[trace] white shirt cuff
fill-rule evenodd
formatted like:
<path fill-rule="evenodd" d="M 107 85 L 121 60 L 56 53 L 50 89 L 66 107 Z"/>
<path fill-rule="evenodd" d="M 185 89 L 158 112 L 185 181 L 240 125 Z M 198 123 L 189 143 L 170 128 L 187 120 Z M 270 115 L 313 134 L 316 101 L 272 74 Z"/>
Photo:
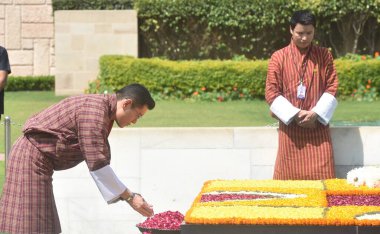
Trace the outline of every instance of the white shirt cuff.
<path fill-rule="evenodd" d="M 90 171 L 90 173 L 96 184 L 104 199 L 108 204 L 113 203 L 119 200 L 121 194 L 127 189 L 125 185 L 121 182 L 115 174 L 111 167 L 108 165 L 95 171 Z"/>
<path fill-rule="evenodd" d="M 273 101 L 270 107 L 270 109 L 274 115 L 275 114 L 284 124 L 289 125 L 291 121 L 292 121 L 294 117 L 300 110 L 300 109 L 293 106 L 287 99 L 280 95 Z"/>
<path fill-rule="evenodd" d="M 324 93 L 319 100 L 316 105 L 312 110 L 313 111 L 318 115 L 318 122 L 319 120 L 322 124 L 327 125 L 331 119 L 336 108 L 338 104 L 338 102 L 334 96 L 328 93 Z"/>

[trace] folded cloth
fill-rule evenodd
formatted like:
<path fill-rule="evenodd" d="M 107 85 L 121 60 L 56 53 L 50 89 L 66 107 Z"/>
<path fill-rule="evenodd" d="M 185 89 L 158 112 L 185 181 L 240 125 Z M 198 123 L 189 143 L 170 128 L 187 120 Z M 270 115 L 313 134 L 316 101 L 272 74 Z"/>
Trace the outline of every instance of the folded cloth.
<path fill-rule="evenodd" d="M 318 115 L 318 121 L 322 123 L 323 125 L 327 125 L 331 119 L 336 108 L 338 104 L 338 103 L 335 97 L 329 93 L 324 93 L 319 100 L 316 105 L 312 110 L 313 111 Z"/>
<path fill-rule="evenodd" d="M 296 114 L 300 111 L 300 109 L 293 106 L 287 99 L 280 95 L 273 101 L 270 107 L 270 109 L 274 115 L 275 114 L 284 124 L 289 125 L 294 118 Z"/>
<path fill-rule="evenodd" d="M 109 204 L 116 202 L 119 200 L 120 196 L 127 188 L 118 178 L 115 174 L 111 167 L 108 165 L 106 166 L 101 168 L 95 171 L 90 171 L 90 173 L 95 182 L 105 201 Z"/>

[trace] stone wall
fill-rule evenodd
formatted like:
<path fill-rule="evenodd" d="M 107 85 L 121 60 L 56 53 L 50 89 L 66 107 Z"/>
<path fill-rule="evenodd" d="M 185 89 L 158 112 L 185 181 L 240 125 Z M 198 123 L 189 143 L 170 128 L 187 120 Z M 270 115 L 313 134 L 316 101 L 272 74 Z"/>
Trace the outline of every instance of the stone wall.
<path fill-rule="evenodd" d="M 185 212 L 190 208 L 191 204 L 205 181 L 217 179 L 268 179 L 272 178 L 278 143 L 277 139 L 278 135 L 277 128 L 267 127 L 242 127 L 238 128 L 135 128 L 113 129 L 109 138 L 112 155 L 111 165 L 115 172 L 126 185 L 132 190 L 143 194 L 146 200 L 152 204 L 156 213 L 169 210 Z M 138 234 L 139 232 L 135 225 L 144 219 L 124 202 L 108 205 L 103 199 L 89 173 L 85 162 L 72 169 L 54 173 L 54 192 L 61 221 L 63 234 L 82 233 L 119 233 Z M 380 165 L 380 144 L 378 144 L 380 133 L 380 127 L 333 127 L 331 131 L 334 148 L 337 177 L 345 178 L 347 172 L 354 167 L 366 165 Z"/>
<path fill-rule="evenodd" d="M 0 0 L 0 45 L 4 47 L 8 50 L 12 71 L 12 75 L 17 76 L 40 75 L 54 75 L 54 24 L 51 0 Z"/>
<path fill-rule="evenodd" d="M 116 54 L 138 56 L 138 37 L 137 14 L 135 10 L 102 10 L 98 11 L 92 10 L 84 11 L 55 11 L 55 39 L 56 69 L 55 76 L 56 86 L 55 90 L 57 95 L 70 95 L 83 93 L 88 86 L 89 81 L 96 79 L 99 71 L 99 57 L 106 54 Z"/>
<path fill-rule="evenodd" d="M 53 16 L 52 0 L 0 0 L 0 45 L 7 48 L 13 76 L 55 75 L 56 81 L 56 86 L 55 90 L 57 95 L 71 95 L 83 93 L 88 87 L 88 82 L 97 78 L 99 67 L 99 57 L 105 54 L 117 54 L 138 56 L 138 34 L 137 13 L 133 10 L 105 10 L 97 11 L 93 10 L 79 11 L 56 11 Z"/>

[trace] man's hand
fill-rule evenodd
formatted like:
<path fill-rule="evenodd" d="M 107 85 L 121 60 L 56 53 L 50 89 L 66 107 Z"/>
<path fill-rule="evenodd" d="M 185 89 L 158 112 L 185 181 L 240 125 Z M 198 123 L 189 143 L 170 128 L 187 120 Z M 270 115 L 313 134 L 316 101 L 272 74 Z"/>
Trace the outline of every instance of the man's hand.
<path fill-rule="evenodd" d="M 318 116 L 315 112 L 311 111 L 301 110 L 297 115 L 295 119 L 296 123 L 300 126 L 306 128 L 315 128 L 316 126 L 316 121 Z"/>
<path fill-rule="evenodd" d="M 149 217 L 153 215 L 154 214 L 153 207 L 152 205 L 148 204 L 140 194 L 135 193 L 131 200 L 126 202 L 131 206 L 131 207 L 142 215 L 146 217 Z"/>
<path fill-rule="evenodd" d="M 6 71 L 0 70 L 0 91 L 4 89 L 6 85 L 7 81 L 8 72 Z"/>

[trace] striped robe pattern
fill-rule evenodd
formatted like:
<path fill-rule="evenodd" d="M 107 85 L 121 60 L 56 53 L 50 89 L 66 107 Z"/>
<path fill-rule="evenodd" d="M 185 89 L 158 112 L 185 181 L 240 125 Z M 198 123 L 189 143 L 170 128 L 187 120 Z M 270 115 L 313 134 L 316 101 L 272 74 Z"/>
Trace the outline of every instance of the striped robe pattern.
<path fill-rule="evenodd" d="M 31 117 L 24 126 L 24 135 L 17 140 L 13 146 L 8 159 L 6 179 L 0 201 L 0 232 L 21 234 L 26 233 L 53 234 L 62 232 L 53 194 L 52 177 L 54 170 L 65 170 L 75 166 L 81 162 L 85 161 L 90 171 L 97 170 L 109 164 L 111 159 L 110 149 L 107 139 L 113 124 L 113 117 L 116 111 L 116 95 L 95 95 L 91 94 L 66 98 L 60 102 Z"/>
<path fill-rule="evenodd" d="M 294 106 L 303 110 L 310 110 L 315 106 L 322 95 L 326 92 L 336 96 L 338 85 L 338 80 L 331 53 L 325 48 L 312 45 L 311 46 L 308 58 L 306 61 L 307 53 L 302 53 L 292 41 L 288 46 L 275 52 L 272 56 L 269 63 L 266 84 L 266 100 L 270 106 L 276 98 L 281 95 L 289 101 Z M 326 179 L 335 177 L 333 152 L 329 125 L 325 126 L 317 121 L 317 127 L 312 129 L 300 127 L 293 120 L 288 126 L 280 121 L 279 126 L 279 145 L 273 178 L 283 180 L 301 180 L 305 179 L 312 180 Z M 302 100 L 297 97 L 297 88 L 300 83 L 300 79 L 301 67 L 306 59 L 304 80 L 303 82 L 306 87 L 306 98 Z"/>

